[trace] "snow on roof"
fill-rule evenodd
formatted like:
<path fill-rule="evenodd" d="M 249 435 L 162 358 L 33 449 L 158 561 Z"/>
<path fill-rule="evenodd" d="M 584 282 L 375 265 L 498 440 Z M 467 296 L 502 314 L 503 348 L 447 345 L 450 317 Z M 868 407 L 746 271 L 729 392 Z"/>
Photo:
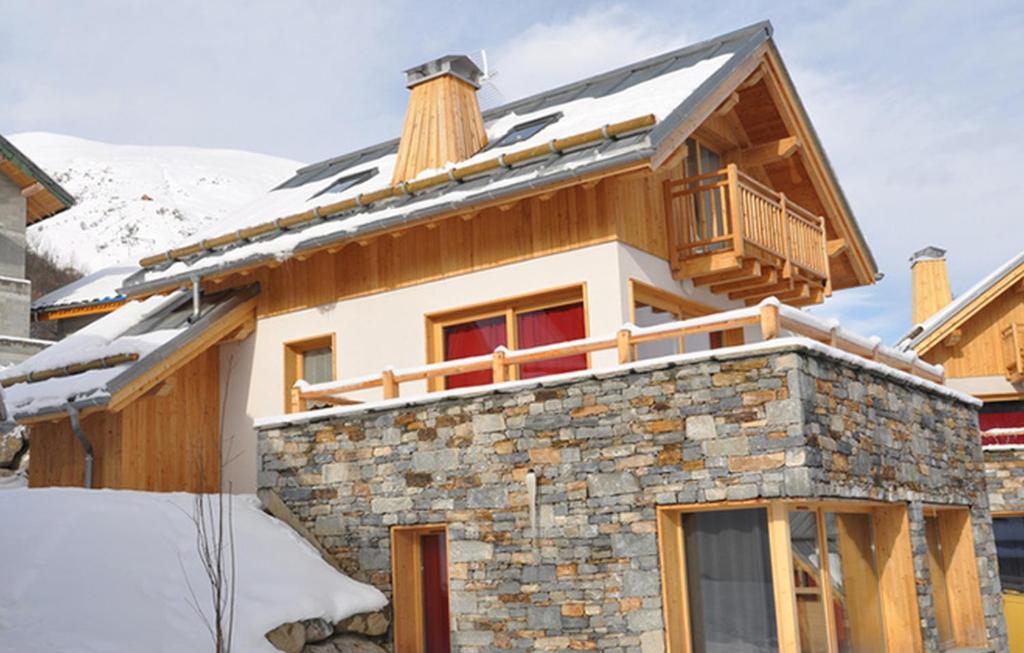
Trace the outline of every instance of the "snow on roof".
<path fill-rule="evenodd" d="M 502 167 L 478 178 L 446 184 L 417 194 L 383 202 L 299 229 L 280 231 L 224 249 L 204 252 L 192 258 L 141 271 L 126 280 L 125 288 L 143 291 L 192 274 L 202 274 L 255 261 L 288 258 L 294 251 L 453 209 L 458 205 L 483 201 L 527 187 L 537 187 L 589 171 L 649 157 L 660 140 L 669 134 L 725 76 L 770 37 L 770 25 L 761 23 L 739 31 L 490 110 L 484 116 L 489 141 L 495 142 L 516 124 L 559 113 L 559 119 L 526 140 L 508 146 L 487 148 L 458 165 L 465 166 L 627 120 L 653 114 L 657 122 L 653 128 L 610 141 L 599 141 L 564 154 L 557 154 L 513 168 Z M 399 141 L 394 140 L 301 169 L 291 181 L 228 216 L 213 229 L 189 241 L 221 236 L 262 223 L 371 193 L 389 187 Z M 376 174 L 337 193 L 320 193 L 342 178 L 376 170 Z M 416 178 L 424 178 L 444 171 L 425 170 Z"/>
<path fill-rule="evenodd" d="M 952 319 L 972 302 L 1024 264 L 1024 249 L 944 307 L 921 324 L 915 326 L 898 341 L 897 348 L 908 350 L 913 348 L 927 337 Z"/>
<path fill-rule="evenodd" d="M 52 488 L 11 490 L 0 494 L 0 523 L 4 523 L 4 537 L 0 539 L 0 559 L 7 560 L 4 582 L 0 584 L 0 648 L 21 653 L 153 651 L 171 653 L 212 650 L 211 636 L 190 602 L 190 584 L 207 619 L 211 613 L 209 587 L 196 551 L 196 533 L 192 521 L 194 498 L 192 494 Z M 236 561 L 236 593 L 233 650 L 255 653 L 277 651 L 263 635 L 283 623 L 315 618 L 336 622 L 353 615 L 380 609 L 387 604 L 381 591 L 338 572 L 324 561 L 316 550 L 285 524 L 264 513 L 254 495 L 230 497 L 233 514 Z"/>
<path fill-rule="evenodd" d="M 32 301 L 32 311 L 40 311 L 46 309 L 74 307 L 91 304 L 99 304 L 124 300 L 125 296 L 118 291 L 126 278 L 138 270 L 139 266 L 114 266 L 101 269 Z"/>

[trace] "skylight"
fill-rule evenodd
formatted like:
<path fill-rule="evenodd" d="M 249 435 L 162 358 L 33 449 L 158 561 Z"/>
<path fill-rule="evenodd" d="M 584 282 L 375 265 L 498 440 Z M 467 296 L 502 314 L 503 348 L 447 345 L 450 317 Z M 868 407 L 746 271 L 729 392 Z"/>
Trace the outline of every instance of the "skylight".
<path fill-rule="evenodd" d="M 539 118 L 513 126 L 507 133 L 490 146 L 494 148 L 507 146 L 527 140 L 549 125 L 554 123 L 562 117 L 562 113 L 558 112 L 550 115 Z"/>
<path fill-rule="evenodd" d="M 312 199 L 328 193 L 340 193 L 366 181 L 376 175 L 378 171 L 377 167 L 351 175 L 345 176 L 340 178 L 323 190 L 313 195 L 310 199 Z"/>

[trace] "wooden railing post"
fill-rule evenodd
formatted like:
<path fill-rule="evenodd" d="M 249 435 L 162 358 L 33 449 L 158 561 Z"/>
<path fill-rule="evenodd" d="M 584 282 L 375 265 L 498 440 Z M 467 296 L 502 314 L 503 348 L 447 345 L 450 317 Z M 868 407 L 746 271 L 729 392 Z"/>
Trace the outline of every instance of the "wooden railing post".
<path fill-rule="evenodd" d="M 505 382 L 508 378 L 508 367 L 506 359 L 506 352 L 504 348 L 499 347 L 493 352 L 492 371 L 492 383 L 498 383 Z"/>
<path fill-rule="evenodd" d="M 739 189 L 738 168 L 734 162 L 727 165 L 728 209 L 733 225 L 733 244 L 734 252 L 737 257 L 742 257 L 744 253 L 745 237 L 744 212 L 740 200 Z"/>
<path fill-rule="evenodd" d="M 618 359 L 619 364 L 625 364 L 632 361 L 632 355 L 631 332 L 629 328 L 622 328 L 617 333 L 616 343 L 617 347 Z"/>
<path fill-rule="evenodd" d="M 828 243 L 825 219 L 823 216 L 819 216 L 819 226 L 821 233 L 821 246 L 822 270 L 826 279 L 827 294 L 831 294 L 831 281 L 830 264 L 828 252 Z"/>
<path fill-rule="evenodd" d="M 779 308 L 777 304 L 767 303 L 760 306 L 760 326 L 764 340 L 770 340 L 778 337 L 780 329 L 779 320 Z"/>
<path fill-rule="evenodd" d="M 303 409 L 303 402 L 300 389 L 293 386 L 290 391 L 290 412 L 301 412 Z"/>
<path fill-rule="evenodd" d="M 783 278 L 792 278 L 792 255 L 791 248 L 792 248 L 788 214 L 787 199 L 785 193 L 779 192 L 781 213 L 784 253 Z"/>
<path fill-rule="evenodd" d="M 391 399 L 399 397 L 399 386 L 395 378 L 394 370 L 387 369 L 382 372 L 382 390 L 384 399 Z"/>

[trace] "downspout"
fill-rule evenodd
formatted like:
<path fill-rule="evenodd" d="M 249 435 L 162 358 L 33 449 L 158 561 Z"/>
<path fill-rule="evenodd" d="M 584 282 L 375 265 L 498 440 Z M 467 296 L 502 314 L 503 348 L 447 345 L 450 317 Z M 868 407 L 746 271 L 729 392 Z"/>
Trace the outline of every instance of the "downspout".
<path fill-rule="evenodd" d="M 189 319 L 189 323 L 194 323 L 199 318 L 200 312 L 200 277 L 196 275 L 191 276 L 192 290 L 192 313 Z"/>
<path fill-rule="evenodd" d="M 93 474 L 93 465 L 94 459 L 93 448 L 81 425 L 78 408 L 74 404 L 69 402 L 67 409 L 72 429 L 83 449 L 85 457 L 84 476 L 84 488 L 92 488 Z"/>

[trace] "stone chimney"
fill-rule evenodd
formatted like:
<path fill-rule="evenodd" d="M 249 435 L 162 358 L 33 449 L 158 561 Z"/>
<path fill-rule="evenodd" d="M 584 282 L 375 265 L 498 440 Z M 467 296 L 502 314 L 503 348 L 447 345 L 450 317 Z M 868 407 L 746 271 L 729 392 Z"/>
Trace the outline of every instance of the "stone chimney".
<path fill-rule="evenodd" d="M 916 325 L 925 321 L 952 301 L 945 256 L 946 250 L 933 246 L 929 246 L 914 253 L 910 260 L 912 277 L 912 322 Z"/>
<path fill-rule="evenodd" d="M 449 55 L 405 71 L 407 86 L 411 91 L 392 181 L 396 184 L 413 178 L 425 169 L 438 168 L 467 159 L 487 145 L 487 139 L 476 93 L 480 86 L 482 71 L 465 55 Z"/>

